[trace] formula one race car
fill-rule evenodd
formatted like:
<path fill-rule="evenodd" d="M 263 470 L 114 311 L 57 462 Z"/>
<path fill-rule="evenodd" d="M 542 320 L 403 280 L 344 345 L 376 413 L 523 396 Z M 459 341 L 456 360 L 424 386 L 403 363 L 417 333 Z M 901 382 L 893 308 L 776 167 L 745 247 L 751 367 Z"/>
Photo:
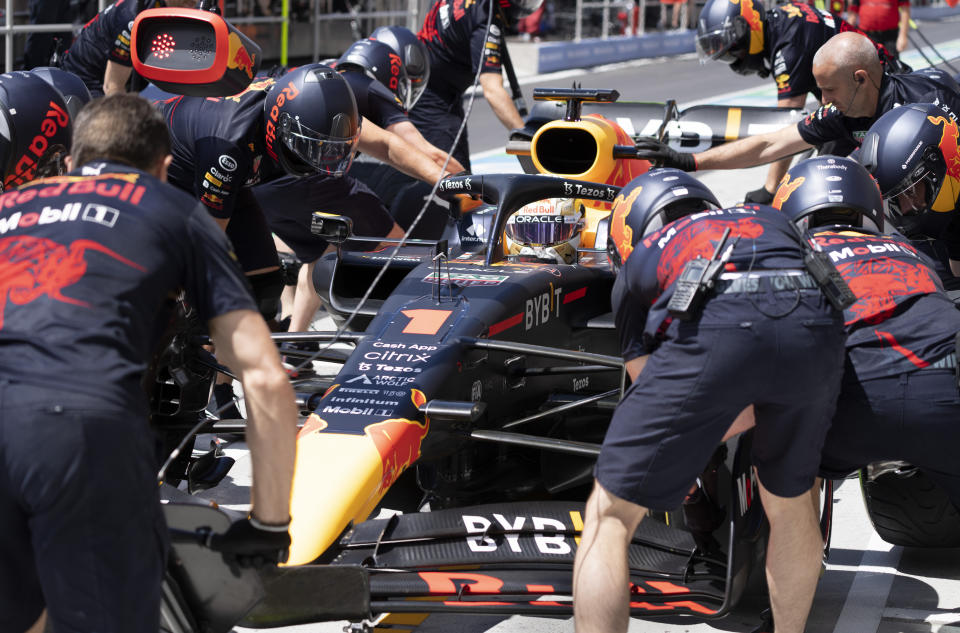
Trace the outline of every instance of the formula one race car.
<path fill-rule="evenodd" d="M 260 577 L 249 569 L 236 577 L 198 544 L 197 526 L 220 531 L 230 522 L 217 509 L 184 503 L 174 491 L 168 509 L 176 556 L 163 609 L 169 630 L 226 630 L 243 617 L 242 625 L 261 627 L 329 619 L 367 620 L 379 614 L 452 612 L 571 616 L 572 565 L 583 523 L 583 505 L 592 484 L 592 468 L 612 412 L 627 383 L 611 313 L 610 292 L 614 278 L 605 254 L 610 210 L 622 186 L 649 167 L 645 161 L 624 159 L 634 141 L 616 122 L 594 114 L 579 119 L 580 103 L 616 100 L 615 91 L 554 90 L 539 96 L 567 103 L 568 120 L 546 123 L 531 144 L 532 157 L 548 175 L 457 176 L 440 182 L 438 195 L 454 204 L 466 195 L 484 203 L 450 219 L 443 240 L 419 241 L 397 249 L 347 250 L 359 241 L 344 218 L 317 215 L 314 232 L 345 247 L 316 267 L 315 283 L 339 331 L 275 334 L 277 341 L 319 341 L 322 351 L 302 354 L 340 366 L 335 376 L 294 381 L 306 418 L 298 436 L 298 454 L 291 506 L 293 539 L 288 566 Z M 688 525 L 680 508 L 643 522 L 630 548 L 631 611 L 638 616 L 722 617 L 740 600 L 752 570 L 762 564 L 766 525 L 750 463 L 749 433 L 719 450 L 703 476 L 709 521 Z M 517 225 L 537 224 L 534 235 L 579 230 L 579 246 L 545 262 L 542 252 L 525 253 Z M 539 144 L 557 148 L 577 144 L 576 160 L 543 168 L 549 154 Z M 405 513 L 369 520 L 377 507 L 388 507 Z M 214 430 L 242 430 L 225 423 Z M 352 349 L 330 348 L 334 341 Z"/>

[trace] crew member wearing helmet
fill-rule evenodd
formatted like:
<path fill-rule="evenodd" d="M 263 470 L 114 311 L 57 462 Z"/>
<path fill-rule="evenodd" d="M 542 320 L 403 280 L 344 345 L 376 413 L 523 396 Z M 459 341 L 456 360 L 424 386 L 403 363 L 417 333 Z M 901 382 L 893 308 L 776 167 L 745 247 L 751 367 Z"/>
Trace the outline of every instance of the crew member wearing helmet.
<path fill-rule="evenodd" d="M 422 97 L 410 113 L 411 119 L 431 143 L 446 150 L 452 149 L 453 156 L 466 168 L 470 168 L 468 139 L 465 127 L 455 147 L 453 143 L 464 119 L 463 96 L 479 71 L 479 81 L 484 97 L 501 123 L 509 130 L 523 127 L 523 121 L 508 91 L 504 89 L 501 74 L 502 57 L 506 49 L 504 38 L 507 21 L 518 19 L 538 9 L 543 0 L 481 0 L 463 5 L 452 0 L 437 0 L 427 15 L 418 36 L 428 49 L 431 69 L 429 81 Z"/>
<path fill-rule="evenodd" d="M 257 313 L 226 239 L 197 200 L 163 183 L 169 160 L 169 135 L 161 115 L 136 95 L 116 95 L 96 101 L 82 111 L 74 127 L 69 176 L 36 180 L 2 194 L 5 224 L 0 243 L 0 279 L 7 290 L 0 305 L 0 333 L 7 362 L 0 363 L 0 592 L 0 631 L 44 630 L 41 613 L 46 608 L 54 631 L 157 632 L 167 536 L 159 500 L 155 448 L 147 423 L 148 404 L 140 381 L 170 313 L 167 298 L 181 290 L 208 326 L 221 358 L 243 379 L 252 413 L 248 430 L 254 473 L 251 519 L 237 522 L 216 542 L 230 562 L 245 565 L 244 557 L 285 561 L 297 416 L 293 393 L 263 319 Z M 33 108 L 40 118 L 49 109 L 43 130 L 59 129 L 63 104 L 36 100 Z M 46 88 L 44 81 L 20 73 L 0 76 L 2 91 L 33 89 L 27 78 Z M 34 137 L 36 119 L 25 111 L 9 118 L 15 136 Z"/>
<path fill-rule="evenodd" d="M 0 184 L 0 192 L 26 183 L 38 177 L 60 174 L 63 161 L 68 152 L 72 127 L 72 118 L 62 94 L 40 76 L 29 72 L 20 71 L 0 75 L 0 115 L 3 127 L 11 132 L 0 134 L 0 166 L 3 170 L 3 178 Z"/>
<path fill-rule="evenodd" d="M 893 222 L 901 232 L 936 261 L 938 271 L 948 290 L 960 289 L 960 205 L 960 135 L 958 131 L 957 115 L 960 111 L 941 101 L 937 104 L 910 104 L 894 109 L 881 117 L 870 127 L 857 158 L 877 180 L 882 195 L 887 199 Z"/>
<path fill-rule="evenodd" d="M 817 518 L 808 495 L 816 479 L 822 441 L 834 411 L 843 365 L 843 331 L 841 314 L 832 308 L 811 276 L 804 271 L 804 250 L 798 233 L 780 212 L 760 204 L 719 210 L 714 194 L 692 177 L 674 169 L 656 169 L 634 179 L 618 195 L 612 212 L 608 253 L 619 270 L 612 297 L 622 352 L 633 382 L 615 411 L 597 463 L 595 486 L 584 513 L 585 523 L 574 569 L 574 603 L 576 627 L 579 632 L 627 631 L 629 609 L 626 554 L 632 535 L 649 508 L 666 511 L 679 505 L 722 440 L 740 430 L 733 422 L 752 404 L 757 420 L 753 454 L 762 501 L 771 525 L 766 567 L 778 633 L 802 633 L 820 570 L 822 547 Z M 699 306 L 682 313 L 668 308 L 689 261 L 711 257 L 719 247 L 722 272 Z"/>
<path fill-rule="evenodd" d="M 417 102 L 427 86 L 430 74 L 430 57 L 425 44 L 410 30 L 401 26 L 384 26 L 376 28 L 369 39 L 386 44 L 399 56 L 410 85 L 407 97 L 403 104 L 408 112 Z"/>
<path fill-rule="evenodd" d="M 946 489 L 956 507 L 960 508 L 960 464 L 956 458 L 956 447 L 960 445 L 960 397 L 957 392 L 955 339 L 960 329 L 960 313 L 946 294 L 931 261 L 910 242 L 898 234 L 884 234 L 883 203 L 876 183 L 862 166 L 850 159 L 823 157 L 805 160 L 788 171 L 773 203 L 805 233 L 805 237 L 829 255 L 858 299 L 845 313 L 847 362 L 837 411 L 823 447 L 823 475 L 840 479 L 874 461 L 904 460 L 920 468 Z"/>
<path fill-rule="evenodd" d="M 835 34 L 854 29 L 838 16 L 824 9 L 817 9 L 805 3 L 791 2 L 767 10 L 759 0 L 708 0 L 700 14 L 698 23 L 697 46 L 701 62 L 714 59 L 728 63 L 732 70 L 740 74 L 757 74 L 762 77 L 773 75 L 777 88 L 777 107 L 803 109 L 809 93 L 819 100 L 821 96 L 812 72 L 814 53 Z M 747 194 L 746 201 L 769 204 L 780 180 L 790 164 L 790 158 L 771 165 L 764 187 Z M 881 59 L 886 61 L 890 54 L 879 44 L 877 48 Z M 854 147 L 836 148 L 830 152 L 848 154 Z"/>
<path fill-rule="evenodd" d="M 904 103 L 925 102 L 946 105 L 956 113 L 960 104 L 960 86 L 946 73 L 936 70 L 925 70 L 899 75 L 885 73 L 873 43 L 866 37 L 856 32 L 838 33 L 818 50 L 813 60 L 813 73 L 822 95 L 823 106 L 796 124 L 771 132 L 750 137 L 693 154 L 679 153 L 665 144 L 650 140 L 637 142 L 637 157 L 689 171 L 700 169 L 736 169 L 768 163 L 831 142 L 844 142 L 857 146 L 872 123 L 883 114 Z"/>
<path fill-rule="evenodd" d="M 190 8 L 195 6 L 196 0 L 148 0 L 142 3 L 138 0 L 117 0 L 87 22 L 64 55 L 60 65 L 63 69 L 80 77 L 94 96 L 124 92 L 132 71 L 131 50 L 131 33 L 138 9 L 143 10 L 160 7 L 171 7 Z"/>
<path fill-rule="evenodd" d="M 438 166 L 443 167 L 447 157 L 446 152 L 429 143 L 411 122 L 407 113 L 422 93 L 422 85 L 417 93 L 401 56 L 385 43 L 368 39 L 355 42 L 336 62 L 336 70 L 341 73 L 350 85 L 357 100 L 358 108 L 362 116 L 388 131 L 398 135 L 411 145 L 431 158 Z M 451 173 L 463 172 L 463 167 L 452 156 L 445 170 Z"/>

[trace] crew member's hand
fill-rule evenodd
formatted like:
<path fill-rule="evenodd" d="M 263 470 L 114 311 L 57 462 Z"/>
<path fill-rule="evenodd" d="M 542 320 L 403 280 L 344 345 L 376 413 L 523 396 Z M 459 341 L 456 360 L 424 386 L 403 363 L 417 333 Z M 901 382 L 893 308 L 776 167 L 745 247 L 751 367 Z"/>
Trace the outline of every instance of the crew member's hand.
<path fill-rule="evenodd" d="M 677 152 L 666 144 L 651 138 L 642 138 L 636 144 L 636 158 L 647 160 L 660 167 L 674 167 L 688 172 L 697 170 L 696 161 L 693 154 Z"/>
<path fill-rule="evenodd" d="M 274 566 L 287 560 L 291 541 L 288 530 L 290 522 L 280 525 L 270 525 L 261 523 L 254 516 L 232 524 L 225 534 L 212 534 L 208 543 L 211 549 L 221 552 L 226 563 L 233 568 L 239 567 L 260 568 L 267 566 Z"/>
<path fill-rule="evenodd" d="M 764 186 L 756 190 L 748 192 L 745 196 L 744 203 L 751 203 L 768 205 L 773 201 L 775 194 L 768 191 Z"/>

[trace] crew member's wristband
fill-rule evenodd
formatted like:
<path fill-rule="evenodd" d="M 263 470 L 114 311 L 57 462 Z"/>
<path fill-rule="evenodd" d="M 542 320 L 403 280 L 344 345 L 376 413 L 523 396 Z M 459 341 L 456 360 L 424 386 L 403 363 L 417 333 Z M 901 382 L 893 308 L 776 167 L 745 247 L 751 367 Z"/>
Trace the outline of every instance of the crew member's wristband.
<path fill-rule="evenodd" d="M 251 514 L 249 517 L 249 521 L 252 526 L 257 529 L 269 532 L 281 533 L 289 531 L 290 521 L 289 516 L 285 523 L 279 524 L 273 524 L 263 523 Z"/>

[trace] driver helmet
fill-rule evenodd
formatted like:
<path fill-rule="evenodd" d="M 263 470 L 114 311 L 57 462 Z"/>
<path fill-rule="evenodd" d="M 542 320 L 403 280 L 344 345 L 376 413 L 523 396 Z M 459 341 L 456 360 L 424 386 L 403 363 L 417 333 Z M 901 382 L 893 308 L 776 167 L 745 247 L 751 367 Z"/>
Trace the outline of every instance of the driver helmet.
<path fill-rule="evenodd" d="M 92 98 L 91 94 L 81 78 L 70 72 L 54 67 L 35 67 L 30 72 L 39 76 L 49 84 L 58 90 L 65 99 L 71 119 L 74 119 L 79 112 Z"/>
<path fill-rule="evenodd" d="M 554 262 L 560 264 L 572 264 L 576 262 L 581 230 L 583 225 L 584 206 L 580 200 L 571 198 L 558 198 L 542 200 L 525 205 L 508 218 L 505 230 L 505 246 L 509 256 Z"/>
<path fill-rule="evenodd" d="M 4 169 L 1 190 L 20 185 L 40 177 L 58 175 L 63 171 L 62 160 L 69 151 L 72 131 L 72 121 L 66 101 L 60 92 L 38 75 L 28 72 L 19 71 L 0 75 L 0 165 Z"/>
<path fill-rule="evenodd" d="M 499 6 L 510 23 L 514 23 L 519 20 L 530 15 L 540 8 L 544 0 L 495 0 L 499 2 Z"/>
<path fill-rule="evenodd" d="M 931 211 L 941 213 L 950 213 L 956 208 L 960 194 L 960 134 L 957 122 L 937 104 L 907 104 L 883 114 L 870 128 L 862 142 L 858 160 L 877 181 L 882 195 L 887 201 L 891 218 L 900 226 L 903 216 L 915 212 Z"/>
<path fill-rule="evenodd" d="M 361 121 L 353 93 L 346 81 L 334 69 L 318 64 L 309 64 L 292 70 L 278 78 L 267 94 L 264 102 L 265 130 L 267 152 L 288 174 L 300 177 L 316 173 L 340 176 L 348 170 L 355 154 L 360 134 Z"/>
<path fill-rule="evenodd" d="M 623 266 L 641 238 L 684 216 L 710 209 L 721 208 L 720 202 L 709 188 L 692 175 L 674 168 L 659 168 L 647 172 L 635 178 L 625 185 L 614 201 L 611 213 L 610 236 L 607 242 L 608 256 L 615 270 Z"/>
<path fill-rule="evenodd" d="M 379 82 L 392 91 L 406 109 L 409 102 L 412 86 L 400 56 L 387 45 L 377 41 L 368 39 L 357 41 L 350 46 L 337 62 L 336 67 L 338 71 L 356 70 Z"/>
<path fill-rule="evenodd" d="M 729 64 L 734 71 L 743 74 L 757 73 L 763 76 L 769 74 L 764 53 L 764 24 L 765 10 L 763 4 L 757 0 L 708 0 L 701 11 L 698 22 L 696 44 L 699 58 L 702 64 L 709 60 L 718 60 Z"/>
<path fill-rule="evenodd" d="M 410 84 L 410 88 L 404 106 L 407 110 L 411 109 L 419 99 L 427 86 L 430 74 L 430 58 L 426 47 L 413 31 L 401 26 L 383 26 L 378 28 L 371 34 L 370 39 L 386 44 L 396 53 L 400 56 L 403 66 Z"/>
<path fill-rule="evenodd" d="M 778 209 L 803 232 L 812 227 L 838 225 L 870 229 L 877 232 L 884 232 L 883 202 L 877 183 L 861 165 L 852 159 L 832 156 L 820 156 L 801 161 L 791 168 L 783 178 L 776 192 L 771 206 Z"/>

